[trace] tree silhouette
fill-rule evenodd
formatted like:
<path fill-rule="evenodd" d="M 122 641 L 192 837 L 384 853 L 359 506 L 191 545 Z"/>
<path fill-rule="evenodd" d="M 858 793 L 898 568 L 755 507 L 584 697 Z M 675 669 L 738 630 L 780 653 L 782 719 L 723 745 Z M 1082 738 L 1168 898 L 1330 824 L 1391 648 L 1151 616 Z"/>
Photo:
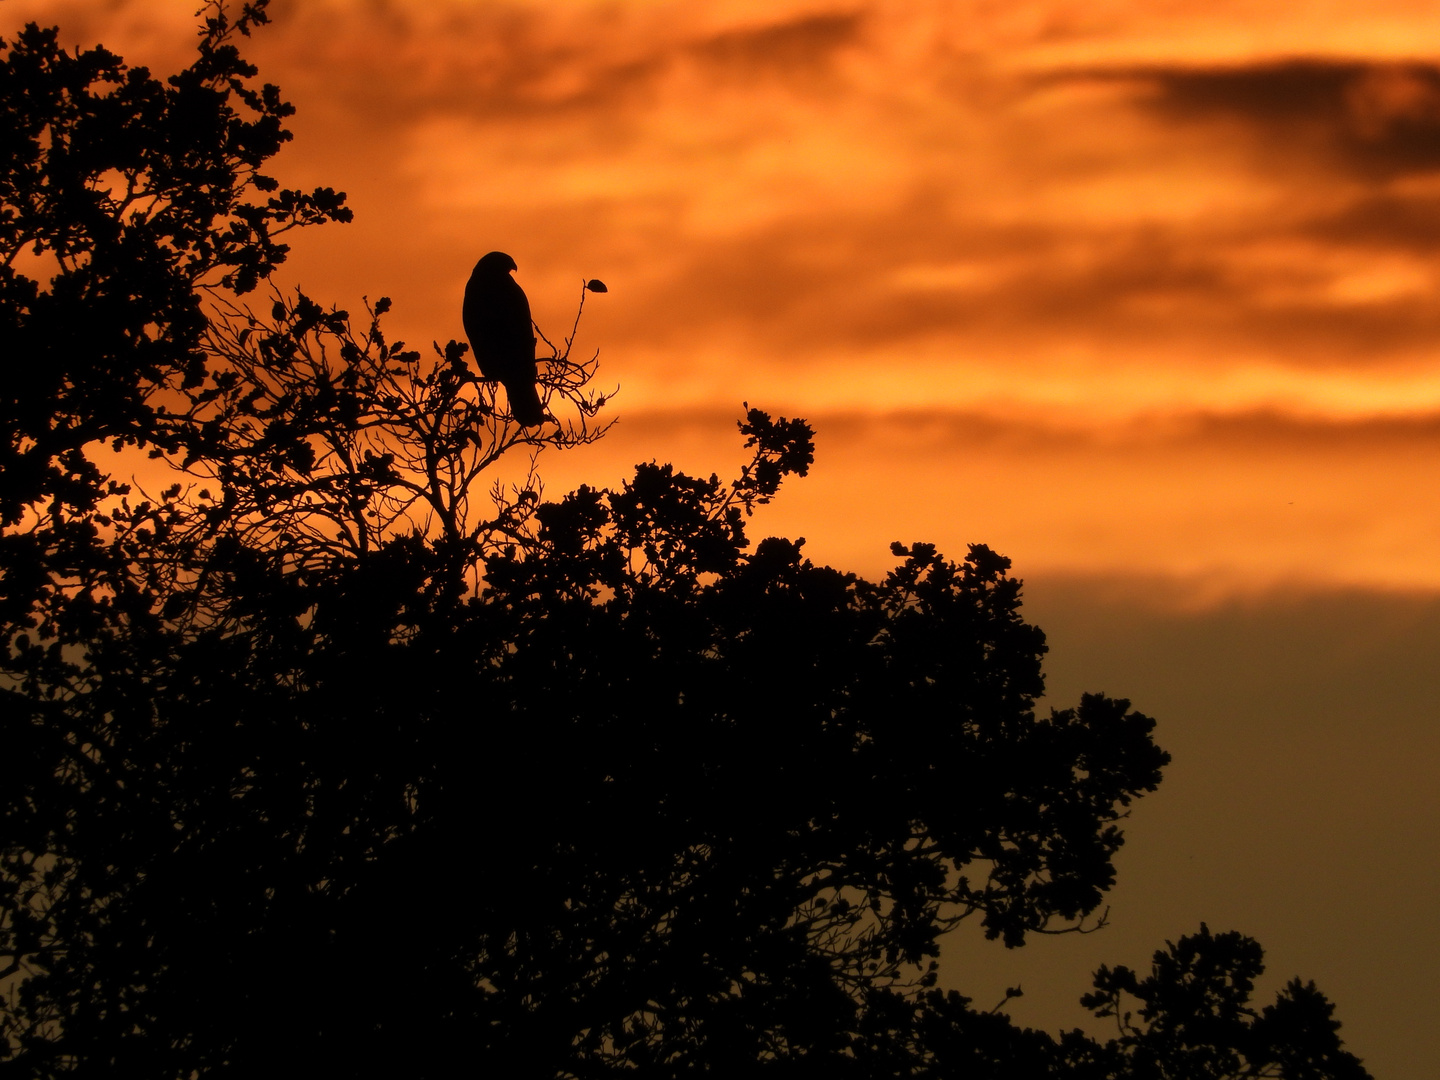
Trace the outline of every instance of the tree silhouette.
<path fill-rule="evenodd" d="M 749 407 L 739 430 L 752 459 L 730 483 L 647 463 L 615 491 L 586 487 L 547 502 L 534 467 L 508 487 L 491 480 L 503 455 L 575 447 L 604 435 L 595 359 L 571 360 L 574 332 L 537 367 L 539 397 L 556 424 L 539 430 L 501 409 L 454 340 L 426 355 L 385 339 L 383 298 L 358 322 L 299 293 L 247 300 L 284 258 L 284 229 L 348 218 L 341 194 L 281 192 L 258 171 L 283 143 L 287 107 L 232 44 L 266 19 L 263 0 L 234 18 L 210 5 L 195 65 L 162 84 L 100 49 L 69 56 L 33 25 L 4 47 L 0 311 L 15 378 L 6 385 L 3 508 L 5 831 L 0 841 L 0 1067 L 14 1074 L 448 1076 L 463 1068 L 516 1076 L 719 1073 L 798 1076 L 1363 1077 L 1318 991 L 1295 982 L 1260 1014 L 1247 1006 L 1260 950 L 1237 934 L 1180 938 L 1147 977 L 1102 968 L 1087 1004 L 1120 1026 L 1111 1040 L 1028 1031 L 935 987 L 940 936 L 969 919 L 1006 944 L 1095 925 L 1131 800 L 1155 788 L 1166 760 L 1149 719 L 1102 695 L 1038 718 L 1044 634 L 1024 622 L 1008 560 L 977 544 L 957 564 L 925 544 L 895 545 L 896 568 L 879 583 L 811 563 L 796 540 L 748 538 L 749 517 L 813 461 L 812 429 Z M 151 496 L 106 474 L 104 447 L 141 449 L 174 470 L 176 483 Z"/>

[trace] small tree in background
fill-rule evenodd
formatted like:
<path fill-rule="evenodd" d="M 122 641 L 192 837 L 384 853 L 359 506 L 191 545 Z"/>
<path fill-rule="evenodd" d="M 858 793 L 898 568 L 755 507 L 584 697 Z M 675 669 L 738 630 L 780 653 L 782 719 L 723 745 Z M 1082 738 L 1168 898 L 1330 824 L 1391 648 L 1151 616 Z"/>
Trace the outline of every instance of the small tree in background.
<path fill-rule="evenodd" d="M 809 562 L 797 541 L 747 538 L 748 518 L 813 460 L 810 426 L 750 409 L 739 428 L 752 460 L 730 483 L 650 463 L 616 491 L 584 488 L 546 503 L 534 474 L 507 488 L 490 479 L 502 455 L 578 446 L 604 435 L 594 360 L 571 361 L 572 334 L 543 366 L 542 393 L 559 423 L 536 431 L 515 426 L 454 341 L 426 356 L 385 339 L 383 299 L 359 323 L 298 293 L 247 300 L 285 257 L 284 230 L 348 218 L 341 194 L 283 192 L 259 170 L 283 143 L 289 106 L 240 58 L 233 41 L 267 19 L 263 0 L 234 18 L 210 5 L 195 64 L 163 84 L 100 49 L 69 56 L 33 25 L 4 48 L 0 313 L 12 374 L 5 386 L 0 550 L 6 641 L 0 733 L 9 763 L 0 851 L 0 1067 L 15 1073 L 449 1075 L 462 1068 L 551 1077 L 627 1072 L 877 1076 L 1364 1077 L 1315 988 L 1293 983 L 1260 1014 L 1247 1005 L 1260 950 L 1241 936 L 1200 933 L 1157 955 L 1152 976 L 1102 968 L 1087 1004 L 1120 1025 L 1112 1040 L 1029 1031 L 935 988 L 939 937 L 971 919 L 1007 945 L 1088 925 L 1113 880 L 1120 820 L 1168 761 L 1128 702 L 1086 695 L 1075 709 L 1035 716 L 1045 637 L 1020 617 L 1020 585 L 1006 559 L 977 544 L 956 564 L 926 545 L 895 546 L 896 568 L 878 584 Z M 106 475 L 103 448 L 143 450 L 176 469 L 174 485 L 149 496 Z"/>

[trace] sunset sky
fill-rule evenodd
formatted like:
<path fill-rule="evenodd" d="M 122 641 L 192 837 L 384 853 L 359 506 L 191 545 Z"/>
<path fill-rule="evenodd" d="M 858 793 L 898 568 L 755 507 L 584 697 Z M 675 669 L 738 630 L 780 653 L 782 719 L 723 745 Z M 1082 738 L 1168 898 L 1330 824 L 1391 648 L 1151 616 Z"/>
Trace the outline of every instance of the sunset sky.
<path fill-rule="evenodd" d="M 464 279 L 485 250 L 509 251 L 543 330 L 567 333 L 584 278 L 602 277 L 611 292 L 588 300 L 577 349 L 598 350 L 620 423 L 602 444 L 540 463 L 552 495 L 584 482 L 615 484 L 641 459 L 726 475 L 742 457 L 734 426 L 743 402 L 814 423 L 818 463 L 756 521 L 756 531 L 805 536 L 811 558 L 869 575 L 884 573 L 891 540 L 929 539 L 954 556 L 980 541 L 1013 558 L 1034 619 L 1051 634 L 1051 702 L 1063 708 L 1087 688 L 1133 699 L 1177 758 L 1161 791 L 1137 807 L 1106 932 L 1038 942 L 1013 955 L 964 939 L 950 954 L 953 986 L 994 997 L 1024 977 L 1010 1014 L 1034 1026 L 1076 1025 L 1088 970 L 1100 961 L 1134 963 L 1198 923 L 1255 934 L 1269 950 L 1266 997 L 1293 974 L 1315 979 L 1336 1002 L 1351 1047 L 1381 1079 L 1440 1076 L 1440 1027 L 1433 1014 L 1440 964 L 1440 784 L 1440 5 L 1379 0 L 1177 0 L 809 2 L 278 0 L 247 53 L 299 109 L 275 172 L 285 184 L 345 189 L 357 221 L 299 237 L 281 281 L 341 307 L 392 296 L 391 333 L 418 345 L 459 337 Z M 197 0 L 2 0 L 0 34 L 30 19 L 60 24 L 67 44 L 104 45 L 164 73 L 188 63 Z"/>

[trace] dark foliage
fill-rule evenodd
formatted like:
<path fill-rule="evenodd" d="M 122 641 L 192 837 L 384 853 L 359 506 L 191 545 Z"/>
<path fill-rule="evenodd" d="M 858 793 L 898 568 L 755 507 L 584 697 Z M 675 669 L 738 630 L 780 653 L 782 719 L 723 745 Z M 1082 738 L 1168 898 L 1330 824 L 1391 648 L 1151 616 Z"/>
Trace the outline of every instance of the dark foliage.
<path fill-rule="evenodd" d="M 207 377 L 205 294 L 218 286 L 239 295 L 250 291 L 284 260 L 287 248 L 275 238 L 294 227 L 351 218 L 342 193 L 283 191 L 259 170 L 290 136 L 281 121 L 293 111 L 273 85 L 254 86 L 255 69 L 241 58 L 233 40 L 267 19 L 261 2 L 232 22 L 218 4 L 209 10 L 195 63 L 163 82 L 100 47 L 72 55 L 58 47 L 56 31 L 29 25 L 3 47 L 0 81 L 0 334 L 5 344 L 5 378 L 0 383 L 0 553 L 4 567 L 3 618 L 17 623 L 59 615 L 45 606 L 63 589 L 55 575 L 94 585 L 114 568 L 95 528 L 98 501 L 123 490 L 108 481 L 84 451 L 98 444 L 178 449 L 195 430 L 170 416 L 171 394 L 200 386 Z M 125 586 L 111 579 L 104 587 L 123 596 Z M 46 622 L 47 637 L 65 630 Z"/>
<path fill-rule="evenodd" d="M 1328 1001 L 1296 982 L 1260 1014 L 1247 1005 L 1260 950 L 1238 935 L 1183 937 L 1146 977 L 1102 969 L 1089 1004 L 1120 1025 L 1114 1040 L 1027 1031 L 936 986 L 939 937 L 968 919 L 1005 944 L 1082 926 L 1113 882 L 1120 820 L 1166 764 L 1150 719 L 1100 695 L 1038 718 L 1044 636 L 1020 617 L 1020 587 L 1004 558 L 978 544 L 957 564 L 925 544 L 895 547 L 896 568 L 878 584 L 810 563 L 800 541 L 747 539 L 749 515 L 813 460 L 810 426 L 750 409 L 739 428 L 752 459 L 729 484 L 649 463 L 616 491 L 585 488 L 546 502 L 534 473 L 480 496 L 508 450 L 575 446 L 601 436 L 593 363 L 569 360 L 571 336 L 537 374 L 553 432 L 529 432 L 471 377 L 455 341 L 425 357 L 382 335 L 383 299 L 358 330 L 345 313 L 277 292 L 258 314 L 241 300 L 285 255 L 276 233 L 346 214 L 333 192 L 245 203 L 244 192 L 275 188 L 255 171 L 282 143 L 285 107 L 229 44 L 265 17 L 261 2 L 233 22 L 212 8 L 196 65 L 163 85 L 100 50 L 69 57 L 32 26 L 4 54 L 4 236 L 55 260 L 47 281 L 9 268 L 0 300 L 7 354 L 27 368 L 6 387 L 3 742 L 8 768 L 0 796 L 0 1074 L 79 1075 L 596 1076 L 614 1073 L 888 1077 L 1364 1077 L 1338 1041 Z M 175 470 L 176 484 L 147 497 L 106 476 L 105 446 L 144 448 Z"/>
<path fill-rule="evenodd" d="M 1081 1000 L 1100 1017 L 1114 1017 L 1121 1035 L 1107 1049 L 1118 1054 L 1126 1074 L 1141 1078 L 1196 1077 L 1280 1077 L 1310 1080 L 1361 1080 L 1368 1076 L 1359 1061 L 1342 1048 L 1332 1006 L 1313 984 L 1293 979 L 1272 1004 L 1257 1013 L 1248 1003 L 1255 979 L 1264 972 L 1261 947 L 1253 940 L 1233 932 L 1213 935 L 1203 923 L 1199 932 L 1155 954 L 1152 973 L 1143 979 L 1130 969 L 1102 967 L 1094 979 L 1095 991 Z M 1129 1012 L 1124 1005 L 1131 997 L 1138 1003 L 1138 1013 Z"/>

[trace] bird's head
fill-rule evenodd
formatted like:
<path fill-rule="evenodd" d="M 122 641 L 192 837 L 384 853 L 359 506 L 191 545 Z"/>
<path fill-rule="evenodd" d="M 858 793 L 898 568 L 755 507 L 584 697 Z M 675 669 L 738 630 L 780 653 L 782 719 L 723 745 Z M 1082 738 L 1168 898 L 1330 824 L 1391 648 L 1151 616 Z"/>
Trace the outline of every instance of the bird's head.
<path fill-rule="evenodd" d="M 475 272 L 500 276 L 519 269 L 510 254 L 498 251 L 492 251 L 483 256 L 476 265 Z"/>

